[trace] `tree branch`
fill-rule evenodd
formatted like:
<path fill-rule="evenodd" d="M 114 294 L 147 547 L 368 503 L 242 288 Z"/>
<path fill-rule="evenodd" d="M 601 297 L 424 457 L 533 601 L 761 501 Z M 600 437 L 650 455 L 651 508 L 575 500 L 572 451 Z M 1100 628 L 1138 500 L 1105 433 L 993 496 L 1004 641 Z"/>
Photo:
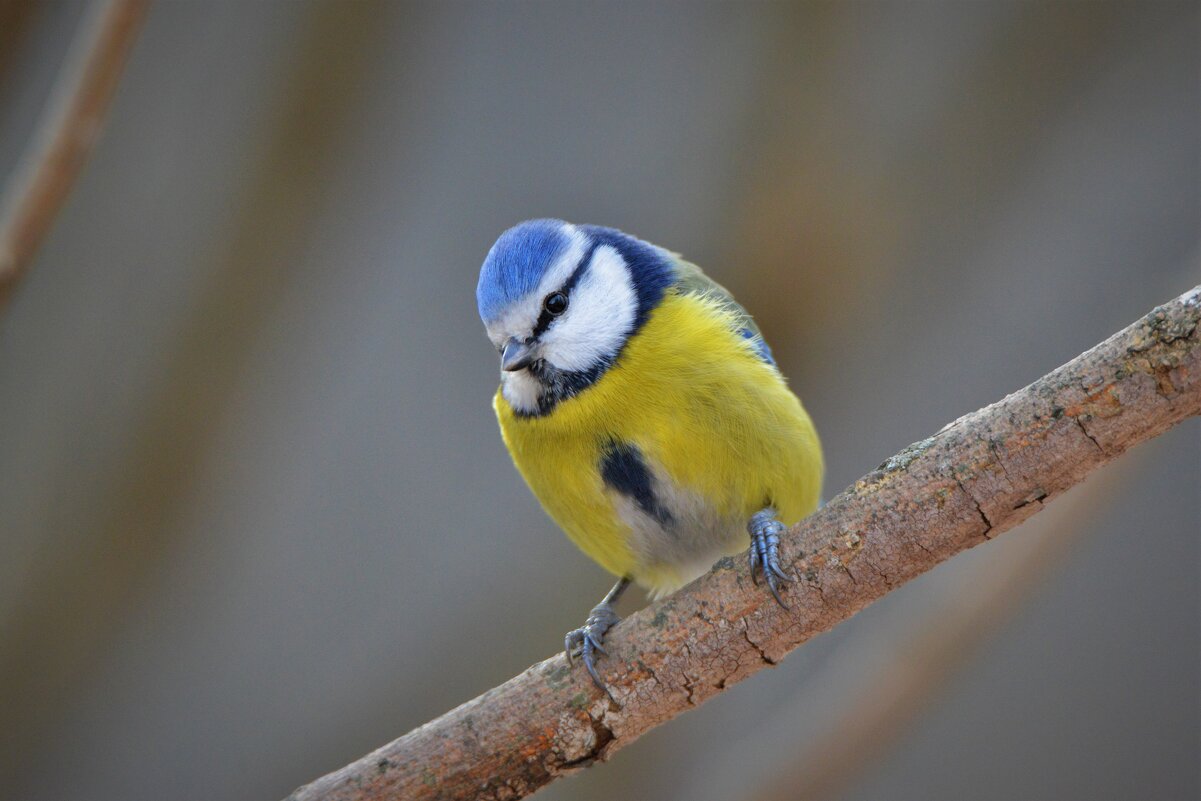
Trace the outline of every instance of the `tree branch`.
<path fill-rule="evenodd" d="M 821 735 L 799 749 L 796 757 L 778 766 L 778 774 L 747 797 L 747 801 L 776 801 L 783 798 L 804 801 L 847 797 L 854 784 L 892 751 L 891 747 L 911 731 L 911 723 L 951 684 L 956 675 L 997 632 L 1012 621 L 1046 580 L 1058 572 L 1085 534 L 1095 531 L 1094 520 L 1109 513 L 1112 500 L 1121 497 L 1119 475 L 1129 478 L 1140 459 L 1141 454 L 1123 459 L 1118 471 L 1103 472 L 1057 505 L 1051 515 L 1059 515 L 1055 531 L 1043 526 L 1034 540 L 983 565 L 958 593 L 950 594 L 910 631 L 900 632 L 904 645 L 883 656 L 876 675 L 868 677 L 840 709 L 840 716 L 821 728 Z M 1075 508 L 1075 514 L 1067 514 L 1063 503 Z"/>
<path fill-rule="evenodd" d="M 0 310 L 4 306 L 19 278 L 23 275 L 93 149 L 129 53 L 149 4 L 149 0 L 114 0 L 89 10 L 64 64 L 39 127 L 16 175 L 9 180 L 0 212 Z"/>
<path fill-rule="evenodd" d="M 594 688 L 583 670 L 571 670 L 561 654 L 534 665 L 514 678 L 337 771 L 295 791 L 291 801 L 411 799 L 520 799 L 559 777 L 611 755 L 648 731 L 783 658 L 790 651 L 935 565 L 1014 526 L 1039 511 L 1045 503 L 1132 446 L 1201 411 L 1201 290 L 1200 286 L 1174 300 L 1038 381 L 904 449 L 790 531 L 784 548 L 800 581 L 787 590 L 791 610 L 781 610 L 764 590 L 751 582 L 744 559 L 722 559 L 710 573 L 664 601 L 654 603 L 621 623 L 607 636 L 603 672 L 620 707 Z"/>

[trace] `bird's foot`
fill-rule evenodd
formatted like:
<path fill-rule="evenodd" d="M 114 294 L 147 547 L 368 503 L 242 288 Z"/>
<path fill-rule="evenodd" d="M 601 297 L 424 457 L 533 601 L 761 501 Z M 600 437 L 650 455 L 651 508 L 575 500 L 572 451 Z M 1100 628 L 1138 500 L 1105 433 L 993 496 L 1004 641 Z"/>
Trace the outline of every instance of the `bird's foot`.
<path fill-rule="evenodd" d="M 569 664 L 573 662 L 573 657 L 579 656 L 596 686 L 607 694 L 611 700 L 616 701 L 596 670 L 595 663 L 596 654 L 606 654 L 603 645 L 605 635 L 620 619 L 609 602 L 602 602 L 592 609 L 583 627 L 570 631 L 565 637 L 565 648 Z"/>
<path fill-rule="evenodd" d="M 756 513 L 751 517 L 747 527 L 751 540 L 748 556 L 751 575 L 753 580 L 758 584 L 758 574 L 761 573 L 775 600 L 785 609 L 790 608 L 781 599 L 777 586 L 777 580 L 792 582 L 797 579 L 786 574 L 780 566 L 779 555 L 780 536 L 787 528 L 776 518 L 774 510 L 768 508 Z"/>

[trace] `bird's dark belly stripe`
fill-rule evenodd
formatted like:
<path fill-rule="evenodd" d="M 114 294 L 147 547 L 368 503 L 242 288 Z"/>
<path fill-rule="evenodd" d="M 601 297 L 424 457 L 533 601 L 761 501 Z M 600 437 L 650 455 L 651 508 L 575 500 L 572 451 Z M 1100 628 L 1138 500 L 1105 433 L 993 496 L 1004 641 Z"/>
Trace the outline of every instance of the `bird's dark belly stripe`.
<path fill-rule="evenodd" d="M 669 510 L 663 506 L 655 494 L 653 486 L 653 478 L 643 459 L 639 449 L 630 444 L 621 442 L 610 442 L 605 449 L 600 466 L 602 478 L 605 484 L 617 492 L 632 499 L 643 512 L 654 519 L 661 525 L 665 526 L 671 523 L 673 519 Z"/>

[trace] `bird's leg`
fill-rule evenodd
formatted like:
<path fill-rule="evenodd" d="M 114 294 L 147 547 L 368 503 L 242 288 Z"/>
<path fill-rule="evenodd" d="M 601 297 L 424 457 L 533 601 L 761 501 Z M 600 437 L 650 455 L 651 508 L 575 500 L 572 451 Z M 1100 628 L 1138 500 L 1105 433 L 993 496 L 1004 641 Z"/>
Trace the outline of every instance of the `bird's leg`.
<path fill-rule="evenodd" d="M 575 655 L 580 656 L 594 683 L 617 703 L 597 672 L 594 663 L 596 651 L 604 655 L 603 640 L 608 630 L 620 620 L 612 607 L 629 585 L 631 580 L 627 577 L 622 577 L 614 586 L 599 604 L 592 609 L 583 627 L 570 631 L 565 638 L 565 648 L 569 664 Z"/>
<path fill-rule="evenodd" d="M 775 509 L 768 507 L 752 515 L 747 527 L 751 540 L 748 556 L 751 576 L 758 583 L 757 570 L 761 572 L 775 600 L 785 609 L 790 608 L 781 600 L 776 583 L 777 579 L 795 582 L 795 578 L 784 573 L 779 563 L 779 551 L 780 535 L 787 529 L 776 517 Z"/>

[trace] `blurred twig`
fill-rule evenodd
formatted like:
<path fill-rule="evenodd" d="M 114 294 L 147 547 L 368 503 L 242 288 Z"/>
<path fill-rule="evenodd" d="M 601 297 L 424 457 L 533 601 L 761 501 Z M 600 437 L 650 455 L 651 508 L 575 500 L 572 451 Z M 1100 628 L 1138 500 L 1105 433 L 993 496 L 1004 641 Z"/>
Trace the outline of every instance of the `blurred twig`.
<path fill-rule="evenodd" d="M 63 66 L 40 125 L 18 169 L 6 185 L 0 219 L 0 309 L 5 305 L 15 285 L 27 268 L 90 154 L 97 139 L 124 66 L 149 6 L 149 0 L 111 0 L 88 11 Z"/>
<path fill-rule="evenodd" d="M 519 798 L 576 769 L 608 757 L 650 730 L 779 660 L 796 647 L 933 566 L 1020 523 L 1093 470 L 1201 410 L 1201 287 L 1196 287 L 1029 386 L 959 420 L 888 460 L 791 531 L 786 547 L 801 581 L 789 592 L 790 611 L 778 608 L 768 594 L 751 582 L 743 559 L 722 559 L 709 574 L 667 600 L 655 603 L 621 623 L 606 640 L 605 676 L 620 706 L 612 703 L 560 654 L 533 666 L 515 678 L 343 768 L 295 791 L 292 801 L 408 799 Z"/>
<path fill-rule="evenodd" d="M 346 87 L 360 85 L 379 52 L 387 4 L 378 2 L 312 4 L 303 11 L 278 83 L 263 114 L 263 139 L 253 143 L 256 158 L 248 163 L 229 201 L 238 211 L 220 232 L 221 250 L 214 255 L 203 281 L 192 288 L 191 312 L 173 322 L 162 367 L 148 390 L 127 449 L 105 483 L 105 501 L 81 535 L 75 531 L 68 547 L 46 547 L 31 564 L 20 606 L 0 624 L 0 788 L 28 779 L 29 756 L 54 736 L 52 723 L 70 703 L 98 656 L 129 618 L 129 610 L 174 543 L 180 527 L 173 524 L 196 490 L 198 470 L 246 376 L 246 360 L 270 323 L 286 282 L 326 197 L 325 192 L 354 127 L 360 95 Z"/>

